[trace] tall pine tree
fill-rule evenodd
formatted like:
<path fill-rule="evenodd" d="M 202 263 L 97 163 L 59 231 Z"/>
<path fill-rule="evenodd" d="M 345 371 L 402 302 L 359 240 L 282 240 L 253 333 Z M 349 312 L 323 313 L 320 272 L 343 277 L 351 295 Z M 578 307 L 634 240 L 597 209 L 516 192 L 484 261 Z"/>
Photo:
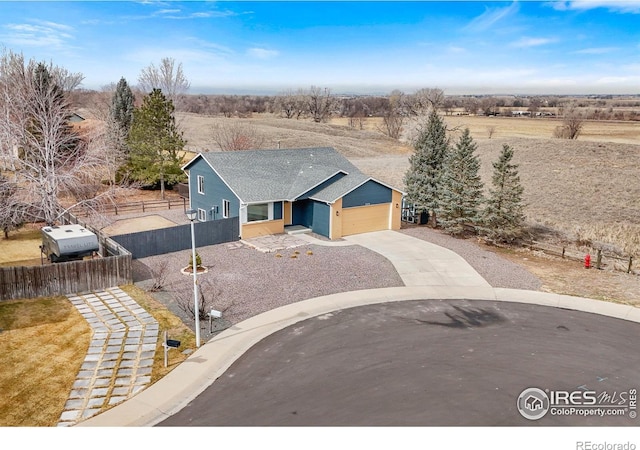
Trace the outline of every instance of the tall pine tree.
<path fill-rule="evenodd" d="M 123 172 L 126 168 L 126 164 L 129 160 L 130 154 L 127 142 L 133 118 L 134 106 L 135 99 L 133 93 L 125 79 L 121 78 L 117 85 L 113 95 L 109 111 L 108 124 L 108 135 L 112 148 L 109 157 L 109 167 L 108 167 L 111 184 L 114 186 L 118 178 L 122 178 Z"/>
<path fill-rule="evenodd" d="M 130 155 L 128 167 L 130 177 L 146 186 L 154 186 L 159 185 L 163 200 L 166 184 L 172 185 L 182 180 L 184 176 L 181 167 L 183 150 L 186 143 L 175 122 L 173 102 L 165 97 L 161 90 L 155 89 L 145 97 L 141 106 L 134 110 L 133 119 L 128 140 Z"/>
<path fill-rule="evenodd" d="M 518 172 L 518 166 L 512 163 L 513 151 L 508 145 L 504 144 L 498 161 L 493 163 L 492 189 L 485 208 L 482 215 L 482 232 L 490 239 L 497 242 L 504 242 L 509 243 L 521 237 L 525 218 L 522 198 L 524 190 L 520 183 L 520 178 Z"/>
<path fill-rule="evenodd" d="M 441 177 L 441 187 L 439 199 L 438 214 L 439 221 L 445 231 L 453 235 L 462 235 L 465 231 L 465 225 L 469 224 L 474 226 L 480 223 L 480 206 L 482 202 L 482 191 L 483 185 L 479 175 L 480 161 L 476 153 L 477 146 L 471 136 L 468 127 L 463 132 L 455 146 L 447 155 Z"/>
<path fill-rule="evenodd" d="M 440 177 L 445 157 L 449 149 L 449 142 L 446 132 L 446 124 L 434 108 L 430 113 L 426 122 L 423 126 L 414 142 L 414 154 L 409 158 L 410 167 L 404 177 L 408 201 L 414 205 L 416 209 L 430 212 L 430 220 L 432 224 L 436 223 L 435 214 L 438 204 L 440 189 Z"/>
<path fill-rule="evenodd" d="M 122 132 L 123 136 L 127 138 L 133 119 L 134 105 L 135 97 L 127 82 L 124 78 L 121 78 L 116 87 L 116 89 L 113 95 L 110 108 L 110 117 Z"/>

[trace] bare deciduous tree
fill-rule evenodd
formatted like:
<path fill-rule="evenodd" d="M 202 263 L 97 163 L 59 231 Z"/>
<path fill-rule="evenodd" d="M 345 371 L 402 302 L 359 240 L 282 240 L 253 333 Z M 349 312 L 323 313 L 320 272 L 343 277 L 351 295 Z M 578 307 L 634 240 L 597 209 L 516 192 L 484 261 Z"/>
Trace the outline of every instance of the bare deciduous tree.
<path fill-rule="evenodd" d="M 171 100 L 176 107 L 178 106 L 179 96 L 187 92 L 190 86 L 190 83 L 183 73 L 182 63 L 177 64 L 174 58 L 167 57 L 161 59 L 160 65 L 157 67 L 152 63 L 141 71 L 138 80 L 141 89 L 146 93 L 150 93 L 155 89 L 160 89 L 167 98 Z"/>
<path fill-rule="evenodd" d="M 299 119 L 304 115 L 306 108 L 306 97 L 303 91 L 299 90 L 295 92 L 292 90 L 287 90 L 278 96 L 276 102 L 277 106 L 284 117 L 288 119 L 294 118 Z"/>
<path fill-rule="evenodd" d="M 24 205 L 25 220 L 55 223 L 64 211 L 70 208 L 65 201 L 65 196 L 78 195 L 73 206 L 95 200 L 87 199 L 86 179 L 100 180 L 103 172 L 106 150 L 102 145 L 103 127 L 84 127 L 81 133 L 69 124 L 71 112 L 66 93 L 61 86 L 74 85 L 81 76 L 77 74 L 70 75 L 63 69 L 31 61 L 26 62 L 23 56 L 9 52 L 3 54 L 0 60 L 0 134 L 3 138 L 2 151 L 5 160 L 9 158 L 20 204 Z M 74 80 L 57 79 L 61 76 L 70 76 Z"/>
<path fill-rule="evenodd" d="M 417 115 L 423 115 L 428 114 L 431 109 L 438 110 L 443 106 L 445 97 L 444 91 L 438 88 L 424 88 L 419 90 L 413 95 L 412 112 Z"/>
<path fill-rule="evenodd" d="M 554 130 L 554 137 L 565 139 L 578 139 L 584 125 L 584 116 L 574 107 L 572 107 L 564 111 L 563 123 Z"/>
<path fill-rule="evenodd" d="M 394 139 L 399 139 L 402 134 L 404 127 L 404 123 L 406 119 L 399 111 L 395 109 L 391 109 L 383 115 L 383 119 L 382 126 L 378 128 L 381 131 L 386 135 Z"/>
<path fill-rule="evenodd" d="M 314 86 L 312 86 L 307 96 L 307 105 L 308 111 L 315 123 L 326 122 L 330 117 L 336 104 L 334 97 L 332 97 L 330 89 L 326 88 L 321 88 Z"/>
<path fill-rule="evenodd" d="M 265 137 L 261 135 L 255 126 L 250 123 L 244 123 L 240 120 L 230 121 L 226 121 L 214 124 L 210 130 L 210 135 L 213 140 L 222 151 L 235 151 L 257 149 L 263 148 L 265 144 Z"/>
<path fill-rule="evenodd" d="M 17 185 L 0 174 L 0 229 L 2 229 L 5 239 L 9 239 L 9 232 L 14 230 L 20 227 L 24 221 L 25 211 L 24 206 L 19 200 Z"/>
<path fill-rule="evenodd" d="M 410 108 L 407 103 L 407 98 L 404 93 L 398 90 L 393 90 L 389 96 L 383 115 L 383 121 L 382 126 L 378 128 L 382 133 L 394 139 L 399 139 L 403 131 L 408 112 Z"/>
<path fill-rule="evenodd" d="M 160 259 L 156 263 L 151 265 L 150 269 L 152 276 L 152 285 L 147 289 L 151 292 L 155 292 L 162 291 L 166 286 L 167 280 L 171 269 L 169 259 Z"/>
<path fill-rule="evenodd" d="M 214 309 L 223 313 L 228 313 L 233 306 L 233 300 L 229 298 L 223 298 L 221 288 L 216 286 L 210 280 L 199 281 L 198 290 L 198 313 L 201 320 L 207 318 L 207 313 Z M 177 305 L 181 310 L 191 317 L 195 318 L 195 307 L 193 295 L 193 291 L 184 288 L 184 286 L 174 286 L 170 289 L 174 294 Z"/>

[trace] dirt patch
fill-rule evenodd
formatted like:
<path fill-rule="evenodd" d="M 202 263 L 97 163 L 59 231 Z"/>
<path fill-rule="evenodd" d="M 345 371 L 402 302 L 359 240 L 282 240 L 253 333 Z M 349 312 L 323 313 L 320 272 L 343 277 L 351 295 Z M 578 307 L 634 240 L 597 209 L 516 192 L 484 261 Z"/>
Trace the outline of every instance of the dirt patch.
<path fill-rule="evenodd" d="M 39 224 L 29 224 L 17 231 L 13 231 L 9 233 L 9 238 L 5 239 L 3 234 L 0 238 L 0 266 L 5 265 L 27 265 L 40 264 L 40 246 L 42 243 L 42 236 Z"/>
<path fill-rule="evenodd" d="M 177 224 L 159 215 L 150 215 L 148 216 L 117 220 L 111 225 L 103 229 L 103 232 L 108 235 L 112 236 L 156 229 L 166 228 L 175 226 Z"/>
<path fill-rule="evenodd" d="M 542 291 L 590 298 L 631 305 L 640 306 L 640 290 L 638 286 L 640 276 L 607 270 L 585 269 L 583 263 L 546 255 L 540 252 L 523 249 L 500 249 L 495 247 L 483 246 L 485 248 L 496 253 L 505 258 L 522 266 L 535 275 L 543 282 Z"/>

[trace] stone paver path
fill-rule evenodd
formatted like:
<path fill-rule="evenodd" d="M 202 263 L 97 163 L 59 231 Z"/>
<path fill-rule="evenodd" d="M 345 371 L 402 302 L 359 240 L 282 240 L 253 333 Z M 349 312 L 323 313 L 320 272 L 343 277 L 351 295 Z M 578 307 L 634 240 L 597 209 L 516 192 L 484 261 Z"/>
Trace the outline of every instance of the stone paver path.
<path fill-rule="evenodd" d="M 286 234 L 279 234 L 275 235 L 266 235 L 240 241 L 240 242 L 261 252 L 267 253 L 299 247 L 308 244 L 308 241 L 301 239 L 297 236 Z"/>
<path fill-rule="evenodd" d="M 156 320 L 127 294 L 119 288 L 111 288 L 100 292 L 81 294 L 67 297 L 91 326 L 93 334 L 89 348 L 57 426 L 71 426 L 98 413 L 103 407 L 115 405 L 131 397 L 147 386 L 150 382 L 159 331 L 159 326 Z"/>

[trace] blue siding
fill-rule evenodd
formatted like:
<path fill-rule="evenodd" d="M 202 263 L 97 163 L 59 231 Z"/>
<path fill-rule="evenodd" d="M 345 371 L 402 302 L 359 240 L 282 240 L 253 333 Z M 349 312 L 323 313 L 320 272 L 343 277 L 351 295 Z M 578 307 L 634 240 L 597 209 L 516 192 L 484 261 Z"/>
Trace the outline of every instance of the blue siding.
<path fill-rule="evenodd" d="M 317 202 L 313 202 L 313 222 L 312 231 L 325 237 L 329 237 L 329 232 L 330 208 L 328 204 Z"/>
<path fill-rule="evenodd" d="M 310 200 L 301 200 L 293 203 L 292 208 L 292 225 L 300 225 L 310 228 L 316 233 L 324 236 L 329 237 L 330 208 L 328 204 Z"/>
<path fill-rule="evenodd" d="M 389 188 L 371 180 L 365 183 L 353 191 L 343 197 L 342 207 L 345 208 L 377 204 L 388 203 L 392 202 L 392 190 Z"/>
<path fill-rule="evenodd" d="M 283 218 L 283 206 L 282 202 L 274 202 L 273 209 L 273 219 L 275 220 L 279 220 Z"/>
<path fill-rule="evenodd" d="M 313 221 L 313 208 L 312 201 L 308 200 L 300 200 L 302 201 L 297 201 L 292 204 L 292 225 L 300 225 L 306 227 L 312 227 Z"/>
<path fill-rule="evenodd" d="M 238 217 L 240 205 L 239 200 L 235 195 L 202 158 L 200 158 L 190 166 L 189 171 L 190 195 L 190 204 L 193 209 L 203 209 L 207 211 L 207 220 L 223 219 L 223 200 L 228 200 L 230 203 L 230 217 Z M 197 178 L 198 175 L 204 176 L 204 194 L 198 193 Z M 213 214 L 211 209 L 217 205 L 217 213 Z"/>

